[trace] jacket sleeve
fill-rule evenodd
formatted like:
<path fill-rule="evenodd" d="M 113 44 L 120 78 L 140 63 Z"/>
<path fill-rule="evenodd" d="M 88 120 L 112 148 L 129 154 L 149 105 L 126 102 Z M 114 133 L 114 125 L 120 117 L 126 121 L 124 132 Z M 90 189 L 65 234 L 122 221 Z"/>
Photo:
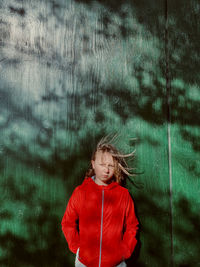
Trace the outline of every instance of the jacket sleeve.
<path fill-rule="evenodd" d="M 129 193 L 128 194 L 128 198 L 126 210 L 125 214 L 124 227 L 124 231 L 122 243 L 122 247 L 123 255 L 124 259 L 128 259 L 131 255 L 132 254 L 137 243 L 136 234 L 139 227 L 139 223 L 135 214 L 134 205 L 133 201 Z"/>
<path fill-rule="evenodd" d="M 62 227 L 62 230 L 67 241 L 69 248 L 72 252 L 76 254 L 77 250 L 79 247 L 79 234 L 78 227 L 79 211 L 80 199 L 78 187 L 77 187 L 70 198 L 68 203 L 61 223 Z"/>

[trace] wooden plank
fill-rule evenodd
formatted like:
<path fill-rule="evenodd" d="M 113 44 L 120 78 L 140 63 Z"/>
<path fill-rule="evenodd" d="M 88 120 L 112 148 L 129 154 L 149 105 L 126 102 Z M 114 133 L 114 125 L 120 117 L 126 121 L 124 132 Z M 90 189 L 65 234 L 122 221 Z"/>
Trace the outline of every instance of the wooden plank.
<path fill-rule="evenodd" d="M 171 123 L 171 146 L 172 178 L 173 208 L 173 220 L 174 266 L 200 266 L 199 255 L 199 249 L 200 245 L 199 238 L 199 197 L 200 191 L 199 176 L 200 172 L 199 157 L 200 147 L 199 145 L 200 131 L 199 109 L 200 105 L 200 92 L 199 87 L 200 81 L 198 72 L 199 66 L 199 49 L 198 40 L 200 36 L 199 31 L 199 22 L 198 17 L 200 5 L 197 1 L 169 1 L 169 38 L 171 85 L 171 97 L 170 101 Z"/>

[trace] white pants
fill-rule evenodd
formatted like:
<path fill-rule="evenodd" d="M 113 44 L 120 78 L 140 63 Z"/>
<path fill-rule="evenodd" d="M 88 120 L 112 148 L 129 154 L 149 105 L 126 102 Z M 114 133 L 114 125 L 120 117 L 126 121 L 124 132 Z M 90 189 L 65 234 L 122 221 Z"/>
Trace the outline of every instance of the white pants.
<path fill-rule="evenodd" d="M 78 248 L 76 255 L 75 263 L 75 267 L 88 267 L 86 266 L 79 261 L 78 258 L 79 253 L 79 249 Z M 122 261 L 121 263 L 116 266 L 117 267 L 126 267 L 127 266 L 125 262 L 126 261 Z"/>

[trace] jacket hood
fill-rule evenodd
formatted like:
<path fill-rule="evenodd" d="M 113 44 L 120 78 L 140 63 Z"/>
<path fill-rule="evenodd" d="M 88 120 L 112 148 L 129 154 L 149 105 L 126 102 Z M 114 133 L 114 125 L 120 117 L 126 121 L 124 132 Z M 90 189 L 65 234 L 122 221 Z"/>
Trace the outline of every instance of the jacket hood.
<path fill-rule="evenodd" d="M 121 186 L 116 182 L 112 182 L 109 184 L 105 186 L 106 185 L 100 185 L 96 184 L 92 178 L 90 177 L 86 177 L 83 182 L 82 185 L 85 186 L 85 185 L 89 185 L 95 188 L 96 189 L 101 190 L 105 189 L 103 190 L 110 190 L 118 186 Z"/>

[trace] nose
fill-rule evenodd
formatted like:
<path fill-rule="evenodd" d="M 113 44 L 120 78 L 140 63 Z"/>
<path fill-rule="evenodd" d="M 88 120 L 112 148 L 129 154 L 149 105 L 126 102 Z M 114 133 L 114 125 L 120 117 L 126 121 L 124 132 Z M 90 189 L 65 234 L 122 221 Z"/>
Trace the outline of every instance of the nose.
<path fill-rule="evenodd" d="M 105 172 L 108 173 L 109 173 L 109 167 L 105 167 Z"/>

